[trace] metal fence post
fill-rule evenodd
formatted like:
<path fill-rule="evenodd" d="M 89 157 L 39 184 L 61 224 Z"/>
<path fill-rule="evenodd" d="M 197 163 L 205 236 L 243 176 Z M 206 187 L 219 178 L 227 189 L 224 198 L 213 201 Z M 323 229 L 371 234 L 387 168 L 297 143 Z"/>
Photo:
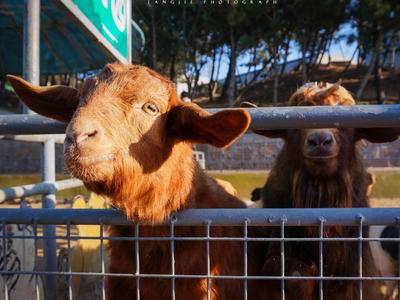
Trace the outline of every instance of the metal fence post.
<path fill-rule="evenodd" d="M 36 85 L 40 85 L 40 0 L 25 0 L 24 5 L 23 50 L 23 77 L 28 81 Z M 42 143 L 41 156 L 41 181 L 55 182 L 55 144 L 53 138 Z M 45 272 L 57 272 L 56 239 L 44 239 L 44 250 Z M 45 300 L 57 299 L 56 289 L 57 285 L 57 280 L 56 275 L 45 275 Z M 42 208 L 55 208 L 56 201 L 54 189 L 42 197 Z M 44 228 L 44 237 L 55 237 L 56 233 L 56 229 L 55 225 L 46 225 Z M 23 105 L 22 112 L 32 114 L 33 112 Z"/>
<path fill-rule="evenodd" d="M 53 139 L 50 139 L 43 143 L 42 142 L 41 157 L 41 180 L 44 181 L 54 183 L 55 181 L 55 143 Z M 44 239 L 44 252 L 45 272 L 57 272 L 56 238 L 46 239 Z M 48 300 L 57 299 L 57 275 L 45 275 L 45 299 Z M 54 209 L 56 205 L 55 189 L 42 196 L 42 208 Z M 56 225 L 44 225 L 44 237 L 56 237 Z"/>
<path fill-rule="evenodd" d="M 25 79 L 33 84 L 38 85 L 40 81 L 40 0 L 25 0 L 24 7 L 23 35 L 23 76 Z M 33 113 L 23 104 L 22 109 L 22 113 Z"/>

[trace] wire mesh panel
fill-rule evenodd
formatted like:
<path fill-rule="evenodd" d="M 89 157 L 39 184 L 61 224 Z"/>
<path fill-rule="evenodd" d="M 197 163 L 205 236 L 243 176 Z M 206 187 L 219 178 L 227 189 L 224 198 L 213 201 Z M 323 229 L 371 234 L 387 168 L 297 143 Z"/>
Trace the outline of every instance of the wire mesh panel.
<path fill-rule="evenodd" d="M 215 294 L 216 287 L 227 286 L 226 293 L 240 291 L 233 299 L 254 299 L 254 286 L 263 286 L 271 291 L 271 296 L 280 299 L 301 299 L 302 292 L 314 299 L 332 299 L 333 294 L 345 296 L 352 288 L 358 299 L 371 299 L 369 295 L 375 291 L 383 300 L 384 294 L 397 295 L 395 289 L 400 284 L 398 256 L 390 259 L 392 269 L 386 274 L 379 270 L 385 262 L 373 257 L 371 249 L 384 245 L 380 249 L 399 249 L 399 234 L 384 238 L 370 235 L 370 226 L 385 228 L 390 225 L 397 229 L 400 213 L 400 209 L 229 209 L 190 210 L 174 216 L 164 224 L 151 226 L 134 224 L 126 220 L 119 212 L 112 210 L 83 209 L 78 211 L 67 209 L 50 210 L 41 209 L 2 209 L 0 245 L 2 256 L 0 260 L 1 270 L 2 299 L 18 299 L 21 289 L 29 299 L 43 299 L 43 283 L 45 275 L 57 277 L 57 292 L 58 299 L 106 299 L 106 290 L 112 282 L 124 281 L 132 287 L 133 298 L 140 299 L 153 293 L 163 299 L 182 299 L 182 290 L 200 282 L 208 299 L 225 298 Z M 58 272 L 45 272 L 43 247 L 44 239 L 55 239 L 57 243 Z M 129 253 L 129 262 L 120 252 L 120 265 L 115 265 L 116 260 L 110 260 L 110 247 L 124 247 Z M 50 224 L 57 225 L 56 236 L 43 236 L 43 226 Z M 222 257 L 231 263 L 231 269 L 221 268 L 216 263 Z M 310 230 L 305 236 L 295 236 L 299 228 Z M 348 262 L 351 257 L 352 267 L 341 269 L 342 260 Z M 345 253 L 346 257 L 334 257 L 332 250 Z M 345 228 L 350 228 L 353 234 L 342 235 Z M 186 256 L 194 250 L 198 254 L 194 257 Z M 328 265 L 333 262 L 337 263 L 336 270 Z M 329 288 L 343 286 L 334 291 Z M 159 287 L 152 291 L 148 289 L 155 286 Z M 231 249 L 222 253 L 220 249 Z M 182 249 L 191 249 L 187 253 Z M 261 268 L 253 269 L 258 264 Z M 309 252 L 301 253 L 305 249 Z"/>

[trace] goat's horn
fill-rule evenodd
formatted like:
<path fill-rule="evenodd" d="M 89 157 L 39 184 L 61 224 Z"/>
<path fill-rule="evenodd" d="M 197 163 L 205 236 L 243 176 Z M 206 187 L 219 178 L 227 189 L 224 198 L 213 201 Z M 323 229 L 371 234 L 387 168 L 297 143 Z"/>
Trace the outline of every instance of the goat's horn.
<path fill-rule="evenodd" d="M 336 84 L 335 84 L 330 87 L 320 92 L 316 93 L 314 97 L 316 101 L 314 102 L 319 103 L 320 101 L 320 100 L 324 99 L 336 92 L 339 89 L 340 85 Z"/>

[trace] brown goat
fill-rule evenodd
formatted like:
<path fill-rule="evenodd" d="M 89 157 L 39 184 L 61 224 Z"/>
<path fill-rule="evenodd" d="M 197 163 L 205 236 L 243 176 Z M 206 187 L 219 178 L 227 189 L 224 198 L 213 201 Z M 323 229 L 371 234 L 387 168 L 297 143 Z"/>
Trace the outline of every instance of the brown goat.
<path fill-rule="evenodd" d="M 155 224 L 164 221 L 173 213 L 190 208 L 245 208 L 243 202 L 228 193 L 211 178 L 206 175 L 192 158 L 192 143 L 208 143 L 218 147 L 227 146 L 237 139 L 249 127 L 250 117 L 245 110 L 227 110 L 211 115 L 196 105 L 182 102 L 177 97 L 174 84 L 146 67 L 133 65 L 108 64 L 97 76 L 86 79 L 79 90 L 61 86 L 36 87 L 17 77 L 9 76 L 10 81 L 19 97 L 33 110 L 43 115 L 68 123 L 64 147 L 66 165 L 72 175 L 82 180 L 88 189 L 111 198 L 115 207 L 120 209 L 133 221 Z M 179 241 L 175 242 L 175 274 L 203 275 L 203 278 L 179 278 L 175 279 L 176 299 L 205 299 L 207 295 L 207 262 L 205 241 Z M 140 299 L 170 299 L 172 295 L 172 280 L 168 278 L 140 278 L 140 287 L 136 286 L 136 278 L 112 276 L 106 279 L 107 299 L 136 299 L 136 289 L 140 288 Z M 243 241 L 210 241 L 210 275 L 244 275 Z M 168 275 L 172 273 L 170 241 L 144 240 L 139 242 L 140 268 L 141 274 L 161 274 Z M 134 241 L 110 240 L 110 264 L 108 272 L 134 274 L 136 270 Z M 244 280 L 210 279 L 210 299 L 242 299 L 244 294 Z M 248 274 L 258 275 L 262 265 L 263 257 L 249 242 Z M 170 237 L 170 227 L 149 225 L 140 227 L 140 237 Z M 211 227 L 211 237 L 243 237 L 243 228 Z M 206 236 L 205 227 L 176 227 L 175 237 Z M 248 281 L 249 299 L 265 298 L 262 283 Z M 134 228 L 130 226 L 112 226 L 110 235 L 115 237 L 134 236 Z"/>
<path fill-rule="evenodd" d="M 355 144 L 363 138 L 373 142 L 387 142 L 394 141 L 400 133 L 400 128 L 372 129 L 331 128 L 323 129 L 256 131 L 264 136 L 284 139 L 285 143 L 269 176 L 262 195 L 265 208 L 337 208 L 368 207 L 367 192 L 369 177 Z M 324 242 L 323 251 L 323 275 L 328 276 L 359 276 L 358 244 L 354 242 Z M 319 242 L 285 242 L 285 274 L 289 276 L 319 276 Z M 339 85 L 307 84 L 294 93 L 289 100 L 289 106 L 338 105 L 354 105 L 355 103 L 349 92 Z M 359 281 L 328 280 L 323 283 L 324 299 L 338 299 L 352 300 L 359 299 Z M 303 300 L 318 299 L 318 281 L 310 280 L 288 280 L 286 284 L 286 295 L 289 300 Z M 271 242 L 268 247 L 264 268 L 266 275 L 281 275 L 280 244 Z M 325 228 L 323 233 L 324 237 L 358 237 L 357 227 L 330 226 Z M 290 238 L 319 237 L 319 228 L 292 227 L 285 229 L 285 236 Z M 368 243 L 363 243 L 363 276 L 378 276 Z M 378 283 L 373 282 L 363 282 L 363 299 L 379 299 Z M 269 234 L 279 237 L 279 229 L 272 229 Z M 275 289 L 279 289 L 278 281 Z"/>

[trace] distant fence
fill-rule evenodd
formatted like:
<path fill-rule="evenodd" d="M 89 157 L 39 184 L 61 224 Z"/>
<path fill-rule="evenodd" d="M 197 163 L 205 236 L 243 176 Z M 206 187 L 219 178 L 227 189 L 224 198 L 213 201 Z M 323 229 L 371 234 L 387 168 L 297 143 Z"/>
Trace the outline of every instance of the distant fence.
<path fill-rule="evenodd" d="M 260 170 L 271 169 L 279 152 L 283 145 L 282 139 L 269 139 L 259 135 L 253 134 L 247 134 L 242 137 L 230 147 L 226 149 L 220 149 L 206 145 L 197 145 L 196 150 L 201 151 L 205 153 L 206 169 L 211 170 L 235 170 L 239 169 Z M 400 139 L 392 143 L 376 144 L 364 142 L 360 142 L 359 148 L 367 167 L 400 167 Z"/>
<path fill-rule="evenodd" d="M 197 145 L 196 150 L 204 152 L 206 169 L 211 170 L 238 170 L 242 169 L 259 170 L 271 169 L 280 150 L 283 145 L 282 139 L 269 139 L 259 135 L 249 133 L 240 138 L 237 142 L 227 149 L 220 149 L 206 145 Z M 11 140 L 0 140 L 0 174 L 7 174 L 36 173 L 40 166 L 40 162 L 37 158 L 40 152 L 40 145 L 36 143 Z M 390 143 L 383 144 L 361 143 L 359 146 L 367 167 L 400 167 L 400 140 Z M 56 169 L 58 173 L 64 172 L 63 159 L 63 145 L 56 145 Z"/>

